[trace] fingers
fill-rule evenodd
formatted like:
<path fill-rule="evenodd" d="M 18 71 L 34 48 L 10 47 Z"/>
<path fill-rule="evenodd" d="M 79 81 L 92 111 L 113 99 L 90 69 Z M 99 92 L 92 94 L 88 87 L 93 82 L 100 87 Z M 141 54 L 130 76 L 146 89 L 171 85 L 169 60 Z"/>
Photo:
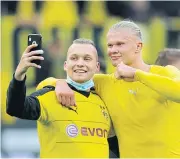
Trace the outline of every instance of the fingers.
<path fill-rule="evenodd" d="M 56 89 L 55 87 L 56 96 L 60 104 L 62 104 L 62 105 L 67 107 L 70 106 L 76 106 L 74 94 L 74 92 L 67 84 L 64 80 L 62 81 L 63 80 L 58 80 L 56 83 Z"/>
<path fill-rule="evenodd" d="M 115 78 L 118 79 L 123 79 L 123 76 L 119 75 L 117 71 L 114 73 Z"/>
<path fill-rule="evenodd" d="M 114 74 L 114 75 L 116 79 L 121 79 L 122 78 L 121 73 L 122 72 L 118 72 L 117 69 Z"/>
<path fill-rule="evenodd" d="M 63 106 L 67 106 L 66 103 L 66 97 L 65 96 L 61 96 L 61 103 Z"/>
<path fill-rule="evenodd" d="M 31 49 L 37 47 L 37 44 L 31 44 L 33 45 L 29 45 L 26 49 L 25 51 L 26 53 L 30 52 Z"/>
<path fill-rule="evenodd" d="M 117 80 L 118 76 L 117 70 L 114 74 L 114 75 Z"/>
<path fill-rule="evenodd" d="M 117 68 L 122 66 L 123 65 L 125 64 L 121 61 L 116 67 L 117 67 Z"/>
<path fill-rule="evenodd" d="M 44 57 L 38 56 L 31 56 L 33 57 L 28 57 L 21 59 L 25 62 L 23 62 L 25 67 L 30 68 L 28 67 L 32 67 L 39 68 L 40 70 L 41 66 L 36 64 L 31 61 L 36 60 L 44 60 Z"/>
<path fill-rule="evenodd" d="M 75 99 L 73 95 L 71 98 L 70 96 L 70 105 L 72 106 L 76 106 Z"/>
<path fill-rule="evenodd" d="M 123 79 L 124 75 L 125 68 L 125 64 L 121 61 L 121 63 L 119 63 L 116 67 L 116 72 L 114 74 L 116 79 Z"/>
<path fill-rule="evenodd" d="M 30 62 L 34 60 L 44 60 L 44 57 L 40 56 L 30 56 L 32 57 L 28 57 L 27 60 Z"/>
<path fill-rule="evenodd" d="M 36 64 L 31 61 L 35 60 L 42 60 L 40 61 L 44 60 L 44 57 L 40 56 L 29 56 L 31 57 L 27 56 L 29 57 L 23 56 L 20 63 L 21 63 L 21 66 L 25 68 L 34 67 L 39 68 L 40 70 L 41 66 Z"/>
<path fill-rule="evenodd" d="M 24 56 L 24 57 L 28 57 L 36 55 L 41 55 L 45 52 L 42 50 L 35 50 L 37 51 L 33 51 L 26 53 L 25 51 Z"/>
<path fill-rule="evenodd" d="M 62 95 L 64 96 L 60 96 L 61 99 L 61 103 L 62 105 L 67 107 L 72 106 L 76 106 L 74 97 L 66 96 Z"/>
<path fill-rule="evenodd" d="M 65 106 L 70 106 L 71 105 L 70 102 L 70 97 L 67 97 L 66 95 L 66 101 Z"/>
<path fill-rule="evenodd" d="M 29 63 L 29 67 L 35 67 L 40 69 L 41 67 L 41 66 L 34 63 Z"/>
<path fill-rule="evenodd" d="M 43 54 L 43 50 L 35 50 L 37 51 L 32 51 L 28 53 L 26 53 L 26 50 L 22 57 L 22 61 L 24 61 L 25 65 L 28 67 L 32 67 L 41 68 L 41 66 L 31 62 L 34 60 L 42 60 L 40 61 L 44 60 L 44 57 L 38 55 L 42 55 Z"/>

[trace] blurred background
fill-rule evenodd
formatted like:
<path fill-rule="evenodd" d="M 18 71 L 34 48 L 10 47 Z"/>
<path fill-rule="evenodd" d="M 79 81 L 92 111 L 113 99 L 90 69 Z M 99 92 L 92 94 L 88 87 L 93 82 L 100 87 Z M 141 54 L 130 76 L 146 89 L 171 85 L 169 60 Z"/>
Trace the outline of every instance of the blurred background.
<path fill-rule="evenodd" d="M 42 64 L 42 70 L 29 69 L 27 76 L 27 94 L 35 90 L 36 85 L 45 78 L 52 76 L 58 78 L 66 78 L 65 73 L 63 69 L 63 65 L 68 48 L 74 39 L 81 37 L 92 39 L 95 43 L 97 48 L 101 65 L 101 73 L 112 73 L 113 69 L 106 53 L 106 33 L 111 25 L 123 19 L 129 18 L 138 24 L 142 30 L 144 43 L 143 58 L 147 64 L 154 64 L 158 56 L 158 52 L 168 47 L 180 49 L 180 2 L 176 1 L 92 1 L 37 1 L 1 1 L 1 65 L 1 117 L 1 154 L 3 158 L 38 157 L 39 155 L 39 146 L 36 129 L 36 122 L 12 118 L 5 113 L 6 95 L 7 88 L 10 81 L 21 56 L 27 45 L 27 38 L 29 33 L 40 33 L 43 38 L 43 45 L 45 61 Z"/>

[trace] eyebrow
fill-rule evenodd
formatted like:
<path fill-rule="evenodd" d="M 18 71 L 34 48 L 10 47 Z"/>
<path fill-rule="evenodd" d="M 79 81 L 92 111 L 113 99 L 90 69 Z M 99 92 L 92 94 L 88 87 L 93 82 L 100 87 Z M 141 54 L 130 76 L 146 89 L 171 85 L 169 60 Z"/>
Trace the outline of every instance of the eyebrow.
<path fill-rule="evenodd" d="M 77 54 L 72 54 L 69 56 L 77 56 Z"/>
<path fill-rule="evenodd" d="M 85 56 L 91 56 L 93 55 L 85 54 Z"/>
<path fill-rule="evenodd" d="M 127 41 L 126 39 L 122 40 L 119 40 L 115 42 L 110 43 L 112 42 L 106 44 L 108 45 L 114 43 L 123 43 Z"/>
<path fill-rule="evenodd" d="M 74 54 L 69 55 L 71 56 L 80 56 L 78 54 L 74 53 Z M 85 56 L 91 56 L 91 54 L 84 54 L 86 55 L 82 54 Z"/>

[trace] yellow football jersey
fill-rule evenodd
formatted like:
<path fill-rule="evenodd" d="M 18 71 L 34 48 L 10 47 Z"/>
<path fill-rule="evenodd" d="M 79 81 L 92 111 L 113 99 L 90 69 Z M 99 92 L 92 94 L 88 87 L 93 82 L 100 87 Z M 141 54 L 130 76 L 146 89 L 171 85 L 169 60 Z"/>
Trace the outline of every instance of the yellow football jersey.
<path fill-rule="evenodd" d="M 41 110 L 41 114 L 38 120 L 38 132 L 40 143 L 40 157 L 43 158 L 94 158 L 94 157 L 101 158 L 109 158 L 109 149 L 108 145 L 107 138 L 110 128 L 110 118 L 107 111 L 106 107 L 103 102 L 98 95 L 92 92 L 90 93 L 89 98 L 75 91 L 75 96 L 77 107 L 69 107 L 71 108 L 64 107 L 58 103 L 56 96 L 54 91 L 51 91 L 37 97 L 40 102 Z"/>
<path fill-rule="evenodd" d="M 121 158 L 131 158 L 135 157 L 144 158 L 176 158 L 174 157 L 180 158 L 180 102 L 180 79 L 180 73 L 177 69 L 172 66 L 163 67 L 159 66 L 151 66 L 150 73 L 146 73 L 142 71 L 137 71 L 135 76 L 136 82 L 127 82 L 123 80 L 119 80 L 115 79 L 114 74 L 110 75 L 102 75 L 104 74 L 95 75 L 94 79 L 96 91 L 100 96 L 105 103 L 107 107 L 111 117 L 116 135 L 117 135 L 120 147 L 119 149 Z"/>

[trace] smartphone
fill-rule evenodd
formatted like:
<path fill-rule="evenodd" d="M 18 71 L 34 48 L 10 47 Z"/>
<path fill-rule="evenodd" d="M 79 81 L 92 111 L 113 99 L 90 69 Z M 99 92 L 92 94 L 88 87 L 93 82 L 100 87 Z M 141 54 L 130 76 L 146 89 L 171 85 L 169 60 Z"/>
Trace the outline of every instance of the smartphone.
<path fill-rule="evenodd" d="M 39 34 L 29 34 L 28 37 L 28 46 L 33 44 L 37 44 L 37 47 L 35 47 L 29 51 L 41 50 L 42 48 L 42 36 Z M 34 60 L 30 62 L 35 63 L 38 65 L 40 65 L 41 61 L 42 60 Z M 40 55 L 36 55 L 38 56 L 42 56 L 41 53 Z"/>

